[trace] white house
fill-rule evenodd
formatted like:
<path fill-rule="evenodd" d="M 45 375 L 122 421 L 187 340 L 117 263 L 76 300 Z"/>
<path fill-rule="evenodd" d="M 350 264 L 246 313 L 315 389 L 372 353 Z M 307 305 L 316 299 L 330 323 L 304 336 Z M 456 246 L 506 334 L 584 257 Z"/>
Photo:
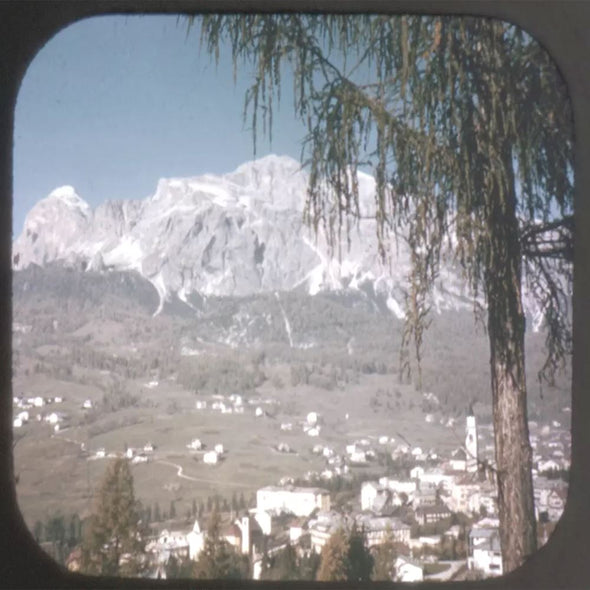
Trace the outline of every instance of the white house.
<path fill-rule="evenodd" d="M 457 471 L 466 471 L 467 465 L 467 456 L 466 451 L 462 448 L 460 448 L 455 450 L 452 454 L 450 461 L 450 466 L 452 470 Z"/>
<path fill-rule="evenodd" d="M 91 409 L 93 406 L 92 402 L 90 399 L 86 399 L 83 403 L 82 407 L 85 409 Z"/>
<path fill-rule="evenodd" d="M 485 576 L 497 576 L 503 574 L 499 532 L 498 528 L 477 527 L 472 529 L 469 534 L 468 547 L 468 561 L 467 565 L 470 570 L 479 570 L 483 572 Z"/>
<path fill-rule="evenodd" d="M 213 465 L 218 463 L 218 455 L 216 451 L 208 451 L 210 452 L 206 452 L 203 456 L 203 462 L 210 465 Z"/>
<path fill-rule="evenodd" d="M 219 443 L 214 446 L 214 450 L 218 455 L 222 455 L 224 453 L 224 449 L 223 444 L 222 444 Z"/>
<path fill-rule="evenodd" d="M 61 420 L 62 419 L 61 415 L 56 412 L 53 412 L 45 416 L 44 420 L 48 423 L 52 425 L 54 425 L 58 424 Z"/>
<path fill-rule="evenodd" d="M 99 458 L 103 458 L 106 456 L 106 452 L 104 448 L 98 448 L 96 452 L 96 457 Z"/>
<path fill-rule="evenodd" d="M 382 544 L 390 537 L 395 541 L 409 545 L 411 529 L 409 525 L 405 524 L 398 518 L 367 515 L 361 515 L 356 518 L 357 525 L 365 532 L 367 544 L 369 548 Z"/>
<path fill-rule="evenodd" d="M 21 418 L 15 418 L 13 421 L 13 427 L 15 428 L 19 428 L 23 426 L 23 422 Z"/>
<path fill-rule="evenodd" d="M 382 488 L 377 482 L 371 481 L 367 481 L 362 483 L 361 488 L 361 510 L 370 510 L 372 507 L 374 502 Z"/>
<path fill-rule="evenodd" d="M 561 467 L 559 463 L 552 459 L 547 459 L 549 460 L 542 460 L 538 462 L 538 471 L 541 472 L 553 470 L 559 470 Z"/>
<path fill-rule="evenodd" d="M 201 450 L 202 448 L 202 442 L 198 439 L 193 439 L 186 447 L 192 450 Z"/>
<path fill-rule="evenodd" d="M 313 426 L 317 424 L 319 419 L 318 413 L 314 412 L 309 412 L 307 415 L 306 420 L 307 424 Z"/>
<path fill-rule="evenodd" d="M 350 461 L 354 463 L 366 463 L 367 461 L 367 456 L 365 451 L 361 450 L 357 450 L 349 455 Z"/>
<path fill-rule="evenodd" d="M 277 513 L 291 513 L 297 516 L 309 516 L 314 510 L 319 509 L 325 511 L 330 510 L 330 496 L 328 491 L 324 489 L 312 487 L 296 487 L 290 486 L 286 487 L 268 486 L 258 490 L 256 495 L 257 501 L 257 511 L 265 511 Z"/>
<path fill-rule="evenodd" d="M 307 435 L 311 437 L 315 437 L 319 436 L 320 430 L 319 426 L 315 426 L 317 427 L 313 427 L 308 430 L 307 431 Z"/>
<path fill-rule="evenodd" d="M 412 495 L 416 491 L 417 487 L 416 481 L 410 480 L 398 480 L 387 477 L 383 477 L 379 479 L 379 484 L 384 487 L 399 493 L 404 493 L 408 495 Z"/>
<path fill-rule="evenodd" d="M 416 561 L 404 556 L 399 556 L 394 563 L 395 573 L 395 581 L 406 582 L 410 582 L 423 581 L 424 575 L 423 566 Z"/>
<path fill-rule="evenodd" d="M 317 518 L 309 521 L 308 526 L 310 534 L 310 539 L 311 547 L 316 553 L 320 553 L 329 539 L 337 530 L 342 528 L 347 529 L 351 524 L 350 519 L 347 515 L 328 511 L 318 513 Z"/>
<path fill-rule="evenodd" d="M 187 537 L 183 532 L 177 531 L 169 531 L 165 529 L 160 534 L 158 538 L 149 542 L 146 546 L 147 552 L 153 555 L 157 563 L 166 563 L 172 555 L 177 558 L 181 558 L 188 557 L 190 552 Z"/>

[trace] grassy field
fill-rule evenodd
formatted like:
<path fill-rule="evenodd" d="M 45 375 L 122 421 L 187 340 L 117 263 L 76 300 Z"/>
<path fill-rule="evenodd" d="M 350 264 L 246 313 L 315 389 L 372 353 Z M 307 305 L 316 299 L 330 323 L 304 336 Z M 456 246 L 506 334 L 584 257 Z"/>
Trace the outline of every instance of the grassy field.
<path fill-rule="evenodd" d="M 193 499 L 204 501 L 208 495 L 219 494 L 229 500 L 234 492 L 249 495 L 259 487 L 277 483 L 282 476 L 302 477 L 306 472 L 323 470 L 325 460 L 312 453 L 313 446 L 319 444 L 332 447 L 337 452 L 343 452 L 346 444 L 360 438 L 376 439 L 383 434 L 401 441 L 400 435 L 416 445 L 437 449 L 456 446 L 457 441 L 451 431 L 437 424 L 426 424 L 418 404 L 412 409 L 406 408 L 417 395 L 407 386 L 395 386 L 402 393 L 398 400 L 403 410 L 387 412 L 374 410 L 370 404 L 372 392 L 391 386 L 391 375 L 371 375 L 347 390 L 324 391 L 308 386 L 286 387 L 273 392 L 268 388 L 260 389 L 260 404 L 246 404 L 245 414 L 223 414 L 217 411 L 195 409 L 196 395 L 165 384 L 149 391 L 144 404 L 157 399 L 161 402 L 155 407 L 127 408 L 100 416 L 88 424 L 79 424 L 56 434 L 44 423 L 33 422 L 26 425 L 15 449 L 16 470 L 19 475 L 18 491 L 19 503 L 27 521 L 31 523 L 55 511 L 88 513 L 92 494 L 105 467 L 105 459 L 94 459 L 95 451 L 102 447 L 109 453 L 122 453 L 126 447 L 141 448 L 150 441 L 156 448 L 148 463 L 133 465 L 137 496 L 146 505 L 158 503 L 165 508 L 173 499 L 181 515 L 192 506 Z M 226 451 L 224 459 L 216 467 L 203 464 L 202 454 L 185 448 L 193 438 L 198 438 L 210 449 L 220 442 Z M 309 437 L 302 431 L 302 423 L 310 411 L 320 413 L 323 422 L 319 437 Z M 65 412 L 83 417 L 80 402 L 93 394 L 87 387 L 62 405 Z M 62 383 L 45 380 L 44 389 L 58 389 L 68 396 L 68 389 Z M 286 442 L 294 452 L 281 454 L 274 448 L 280 442 Z M 267 408 L 269 416 L 255 417 L 255 407 Z M 282 431 L 280 425 L 285 422 L 293 423 L 293 431 Z M 178 477 L 175 465 L 182 467 L 184 477 Z M 177 409 L 173 414 L 166 411 L 171 402 Z"/>

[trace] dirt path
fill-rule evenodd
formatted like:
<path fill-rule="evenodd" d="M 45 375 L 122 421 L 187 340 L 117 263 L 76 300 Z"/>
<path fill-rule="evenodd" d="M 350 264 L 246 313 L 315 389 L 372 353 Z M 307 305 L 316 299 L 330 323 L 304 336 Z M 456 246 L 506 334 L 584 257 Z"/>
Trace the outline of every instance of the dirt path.
<path fill-rule="evenodd" d="M 177 469 L 177 473 L 176 475 L 180 478 L 195 482 L 215 484 L 219 484 L 222 482 L 212 479 L 202 478 L 197 478 L 186 475 L 183 472 L 183 467 L 180 465 L 169 461 L 163 460 L 157 460 L 154 462 L 159 463 L 173 467 Z M 238 483 L 229 481 L 223 482 L 223 486 L 234 486 L 240 488 L 244 488 L 243 484 Z"/>

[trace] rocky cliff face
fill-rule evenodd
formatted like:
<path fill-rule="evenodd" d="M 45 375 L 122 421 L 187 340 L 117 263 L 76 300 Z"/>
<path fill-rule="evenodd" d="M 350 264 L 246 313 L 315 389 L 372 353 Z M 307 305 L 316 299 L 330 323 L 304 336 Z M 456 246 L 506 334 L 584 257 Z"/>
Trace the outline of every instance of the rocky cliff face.
<path fill-rule="evenodd" d="M 232 172 L 221 176 L 207 175 L 189 178 L 160 179 L 154 195 L 142 201 L 107 201 L 94 210 L 69 186 L 60 187 L 35 205 L 26 218 L 23 232 L 13 244 L 13 265 L 16 271 L 32 264 L 43 265 L 56 261 L 82 269 L 109 270 L 136 270 L 153 284 L 159 293 L 161 303 L 174 294 L 184 301 L 192 294 L 240 296 L 266 292 L 302 289 L 311 294 L 328 289 L 369 289 L 379 294 L 393 313 L 403 318 L 404 296 L 409 268 L 409 255 L 403 243 L 391 248 L 395 255 L 390 265 L 384 266 L 377 256 L 374 222 L 367 218 L 352 230 L 349 249 L 344 245 L 340 253 L 330 253 L 322 232 L 317 237 L 303 223 L 303 212 L 308 178 L 298 162 L 288 157 L 268 156 L 241 166 Z M 441 280 L 432 295 L 436 310 L 470 308 L 471 304 L 458 272 L 450 266 L 442 269 Z M 360 172 L 361 211 L 370 214 L 374 201 L 374 178 Z"/>

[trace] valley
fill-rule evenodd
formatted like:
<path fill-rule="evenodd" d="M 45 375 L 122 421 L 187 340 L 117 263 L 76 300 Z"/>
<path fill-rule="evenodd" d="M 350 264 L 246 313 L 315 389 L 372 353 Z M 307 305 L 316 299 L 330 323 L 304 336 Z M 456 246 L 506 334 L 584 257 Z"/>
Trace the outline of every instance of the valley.
<path fill-rule="evenodd" d="M 402 324 L 372 292 L 346 291 L 310 295 L 294 292 L 242 297 L 208 297 L 188 303 L 171 300 L 156 317 L 157 294 L 148 282 L 134 273 L 77 271 L 57 265 L 42 268 L 33 266 L 14 274 L 14 365 L 13 394 L 16 399 L 43 398 L 43 406 L 30 408 L 28 422 L 15 430 L 15 460 L 19 503 L 29 527 L 50 515 L 78 513 L 82 519 L 91 511 L 94 491 L 106 465 L 101 455 L 131 453 L 129 457 L 146 457 L 132 463 L 137 495 L 144 506 L 174 507 L 178 515 L 190 514 L 191 508 L 217 496 L 229 503 L 236 493 L 251 502 L 257 488 L 330 470 L 325 457 L 313 449 L 321 446 L 342 453 L 346 444 L 365 438 L 378 453 L 366 464 L 352 465 L 347 477 L 367 478 L 386 469 L 387 457 L 401 444 L 448 452 L 462 443 L 465 413 L 472 402 L 481 424 L 490 422 L 486 337 L 469 312 L 448 312 L 435 316 L 426 337 L 423 364 L 424 391 L 435 393 L 435 398 L 418 392 L 410 379 L 399 380 L 398 361 Z M 558 420 L 569 428 L 567 380 L 541 393 L 535 385 L 535 372 L 542 360 L 542 334 L 531 333 L 528 338 L 529 404 L 531 420 Z M 316 437 L 304 431 L 310 411 L 321 417 L 321 427 Z M 205 464 L 203 454 L 221 443 L 224 450 L 216 465 Z M 196 438 L 204 445 L 200 451 L 186 448 Z M 55 425 L 46 420 L 53 411 L 58 415 Z M 151 442 L 154 451 L 143 450 Z"/>

